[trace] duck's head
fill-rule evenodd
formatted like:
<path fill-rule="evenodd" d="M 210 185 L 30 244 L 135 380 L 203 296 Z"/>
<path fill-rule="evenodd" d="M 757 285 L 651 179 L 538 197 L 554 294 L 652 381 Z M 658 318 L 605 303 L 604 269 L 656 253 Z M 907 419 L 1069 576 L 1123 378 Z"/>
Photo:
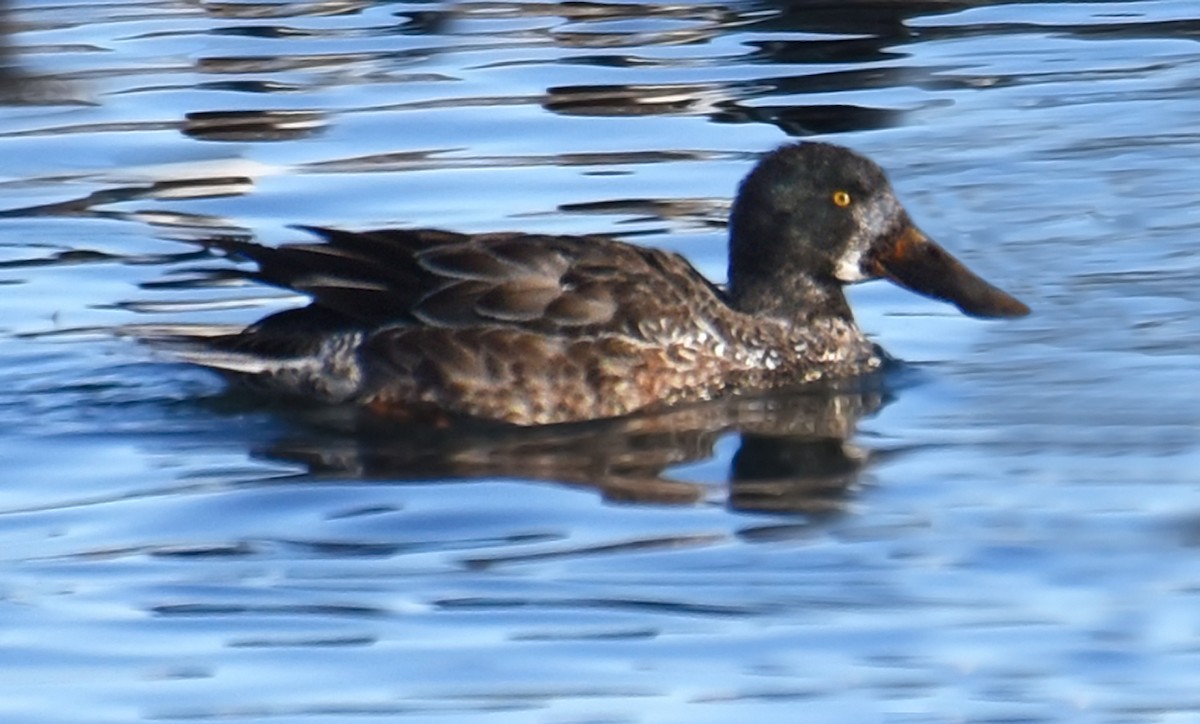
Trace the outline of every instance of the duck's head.
<path fill-rule="evenodd" d="M 918 230 L 896 197 L 881 167 L 844 147 L 822 143 L 807 142 L 786 145 L 765 156 L 740 185 L 731 216 L 729 287 L 732 304 L 743 311 L 806 319 L 821 316 L 851 316 L 840 287 L 848 283 L 883 277 L 917 293 L 955 304 L 963 313 L 978 317 L 1018 317 L 1030 313 L 1025 304 L 979 277 Z"/>

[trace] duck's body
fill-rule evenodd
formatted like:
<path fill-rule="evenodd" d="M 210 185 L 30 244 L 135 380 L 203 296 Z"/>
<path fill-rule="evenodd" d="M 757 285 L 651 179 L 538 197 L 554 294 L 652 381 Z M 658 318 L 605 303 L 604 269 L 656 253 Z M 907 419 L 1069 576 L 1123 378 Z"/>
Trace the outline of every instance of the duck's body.
<path fill-rule="evenodd" d="M 880 353 L 857 328 L 840 286 L 882 274 L 981 316 L 1018 316 L 1028 309 L 972 274 L 914 229 L 877 166 L 841 147 L 811 143 L 786 146 L 767 156 L 741 186 L 731 221 L 730 290 L 716 288 L 681 256 L 605 238 L 501 234 L 465 235 L 433 230 L 385 230 L 361 233 L 312 228 L 324 242 L 273 248 L 237 240 L 214 240 L 213 245 L 259 264 L 253 278 L 311 295 L 311 306 L 273 315 L 237 334 L 210 339 L 183 356 L 256 388 L 330 404 L 352 404 L 412 422 L 470 417 L 530 425 L 619 416 L 645 408 L 705 400 L 728 394 L 866 374 L 881 366 Z"/>

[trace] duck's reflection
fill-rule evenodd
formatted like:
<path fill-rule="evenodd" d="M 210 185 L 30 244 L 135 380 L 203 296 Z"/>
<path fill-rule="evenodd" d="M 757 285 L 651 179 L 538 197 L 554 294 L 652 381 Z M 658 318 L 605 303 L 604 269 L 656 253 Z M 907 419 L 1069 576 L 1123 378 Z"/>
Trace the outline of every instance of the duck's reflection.
<path fill-rule="evenodd" d="M 819 515 L 839 512 L 876 453 L 852 442 L 859 421 L 881 409 L 887 398 L 877 382 L 859 383 L 852 389 L 799 390 L 759 397 L 741 397 L 616 420 L 529 428 L 487 426 L 447 429 L 384 429 L 366 419 L 333 417 L 327 411 L 288 416 L 295 424 L 288 436 L 254 452 L 265 458 L 303 464 L 311 476 L 334 478 L 406 480 L 464 480 L 501 477 L 545 481 L 594 488 L 610 501 L 658 504 L 693 504 L 725 496 L 730 508 L 747 511 Z M 737 435 L 739 445 L 728 472 L 728 491 L 719 481 L 691 482 L 671 475 L 677 467 L 714 458 L 718 441 Z"/>

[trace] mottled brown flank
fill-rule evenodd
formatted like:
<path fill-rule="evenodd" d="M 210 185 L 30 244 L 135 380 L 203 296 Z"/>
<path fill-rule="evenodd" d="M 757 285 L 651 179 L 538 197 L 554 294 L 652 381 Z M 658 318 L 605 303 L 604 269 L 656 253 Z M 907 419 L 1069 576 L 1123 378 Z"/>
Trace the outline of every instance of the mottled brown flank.
<path fill-rule="evenodd" d="M 728 329 L 664 325 L 662 335 L 648 339 L 637 335 L 551 336 L 495 327 L 443 330 L 420 327 L 394 329 L 373 339 L 364 350 L 366 359 L 372 360 L 368 376 L 384 382 L 365 400 L 370 408 L 418 419 L 441 410 L 521 424 L 542 424 L 618 416 L 645 408 L 711 399 L 740 390 L 763 389 L 829 377 L 845 377 L 872 369 L 879 363 L 871 347 L 853 329 L 828 330 L 828 335 L 812 335 L 799 355 L 779 354 L 802 339 L 776 323 L 755 323 L 740 345 L 731 341 Z M 825 363 L 819 370 L 804 362 L 819 359 Z"/>

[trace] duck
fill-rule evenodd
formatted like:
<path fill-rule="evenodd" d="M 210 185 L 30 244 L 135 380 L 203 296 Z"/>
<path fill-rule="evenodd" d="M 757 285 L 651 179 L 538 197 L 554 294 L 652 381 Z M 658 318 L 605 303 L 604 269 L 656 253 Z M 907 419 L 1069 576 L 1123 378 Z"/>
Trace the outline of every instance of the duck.
<path fill-rule="evenodd" d="M 858 328 L 844 286 L 880 277 L 978 318 L 1018 318 L 1031 312 L 1024 303 L 978 276 L 914 225 L 879 165 L 844 146 L 810 141 L 785 144 L 763 155 L 738 187 L 730 215 L 727 284 L 712 283 L 681 255 L 600 235 L 553 235 L 510 232 L 468 234 L 425 228 L 356 231 L 300 225 L 317 240 L 273 246 L 227 236 L 206 241 L 212 249 L 255 266 L 239 273 L 250 280 L 291 290 L 310 297 L 309 305 L 275 313 L 240 330 L 193 340 L 173 350 L 183 361 L 215 370 L 240 387 L 321 406 L 349 406 L 379 420 L 444 427 L 462 419 L 531 427 L 612 418 L 735 395 L 853 379 L 879 371 L 888 356 Z"/>

